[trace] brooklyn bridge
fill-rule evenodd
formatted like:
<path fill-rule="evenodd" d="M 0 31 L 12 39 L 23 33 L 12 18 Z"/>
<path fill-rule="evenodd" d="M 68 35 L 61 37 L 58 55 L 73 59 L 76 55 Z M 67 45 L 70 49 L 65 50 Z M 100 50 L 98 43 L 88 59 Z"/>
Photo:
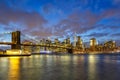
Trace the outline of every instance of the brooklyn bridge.
<path fill-rule="evenodd" d="M 29 38 L 27 38 L 29 37 L 23 34 L 19 31 L 15 31 L 13 32 L 9 32 L 5 34 L 10 34 L 11 36 L 11 42 L 0 42 L 0 45 L 10 45 L 11 47 L 10 51 L 11 50 L 22 50 L 20 49 L 25 50 L 31 52 L 31 53 L 36 51 L 37 52 L 39 53 L 41 50 L 44 51 L 50 50 L 48 51 L 62 52 L 72 53 L 72 51 L 73 47 L 70 45 L 59 45 L 56 43 L 57 44 L 52 44 L 51 42 L 47 40 L 47 41 L 43 43 L 39 43 L 35 40 L 31 40 L 34 42 L 30 42 Z M 22 37 L 21 36 L 27 37 L 25 38 L 29 40 L 25 40 L 24 42 L 21 42 Z M 40 48 L 38 49 L 34 50 L 36 49 L 34 48 Z"/>

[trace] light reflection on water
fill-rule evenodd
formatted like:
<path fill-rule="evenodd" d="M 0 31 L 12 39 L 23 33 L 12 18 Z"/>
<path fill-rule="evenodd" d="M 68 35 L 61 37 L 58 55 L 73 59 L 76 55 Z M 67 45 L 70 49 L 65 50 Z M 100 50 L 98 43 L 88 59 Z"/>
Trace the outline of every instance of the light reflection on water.
<path fill-rule="evenodd" d="M 98 58 L 93 55 L 90 55 L 88 58 L 88 80 L 95 80 L 97 76 L 96 71 L 97 71 L 96 67 L 96 63 L 98 59 L 96 59 Z"/>
<path fill-rule="evenodd" d="M 8 80 L 19 80 L 20 78 L 20 57 L 12 57 L 11 59 L 11 57 L 7 60 L 9 60 L 9 65 L 8 76 Z"/>
<path fill-rule="evenodd" d="M 120 56 L 118 55 L 31 55 L 33 56 L 19 57 L 0 57 L 0 80 L 119 80 L 120 78 L 119 74 L 120 72 Z"/>

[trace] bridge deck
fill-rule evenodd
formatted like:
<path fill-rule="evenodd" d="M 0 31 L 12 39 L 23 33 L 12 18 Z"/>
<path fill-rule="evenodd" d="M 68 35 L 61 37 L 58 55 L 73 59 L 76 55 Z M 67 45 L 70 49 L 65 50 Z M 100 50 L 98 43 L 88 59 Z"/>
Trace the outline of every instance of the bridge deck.
<path fill-rule="evenodd" d="M 49 47 L 62 48 L 67 49 L 71 49 L 71 47 L 60 46 L 54 45 L 50 45 L 44 44 L 46 45 L 38 44 L 20 44 L 18 45 L 25 46 L 36 46 L 45 47 Z M 15 45 L 17 43 L 5 42 L 0 42 L 1 45 Z"/>
<path fill-rule="evenodd" d="M 6 42 L 0 42 L 0 44 L 5 45 L 12 45 L 16 43 Z"/>

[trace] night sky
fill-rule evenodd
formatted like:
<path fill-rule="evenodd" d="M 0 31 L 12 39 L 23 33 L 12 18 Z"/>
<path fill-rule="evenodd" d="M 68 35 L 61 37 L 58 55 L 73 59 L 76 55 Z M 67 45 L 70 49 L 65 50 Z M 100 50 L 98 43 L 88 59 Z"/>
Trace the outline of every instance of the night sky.
<path fill-rule="evenodd" d="M 120 43 L 120 0 L 0 0 L 0 33 L 8 32 L 18 30 L 22 31 L 22 34 L 25 34 L 31 36 L 37 40 L 44 38 L 48 38 L 49 37 L 51 39 L 58 38 L 62 41 L 64 39 L 68 37 L 71 37 L 72 40 L 75 33 L 76 33 L 77 36 L 81 36 L 84 42 L 89 42 L 90 39 L 94 37 L 95 38 L 100 42 L 103 42 L 109 40 L 115 40 L 119 45 Z"/>

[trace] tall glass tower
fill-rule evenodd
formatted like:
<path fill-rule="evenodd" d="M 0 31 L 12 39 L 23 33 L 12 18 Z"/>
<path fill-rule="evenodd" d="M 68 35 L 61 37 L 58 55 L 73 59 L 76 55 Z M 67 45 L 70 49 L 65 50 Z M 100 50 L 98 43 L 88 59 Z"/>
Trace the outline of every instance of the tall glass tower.
<path fill-rule="evenodd" d="M 74 37 L 74 41 L 73 46 L 76 47 L 77 40 L 77 36 L 75 32 Z"/>

